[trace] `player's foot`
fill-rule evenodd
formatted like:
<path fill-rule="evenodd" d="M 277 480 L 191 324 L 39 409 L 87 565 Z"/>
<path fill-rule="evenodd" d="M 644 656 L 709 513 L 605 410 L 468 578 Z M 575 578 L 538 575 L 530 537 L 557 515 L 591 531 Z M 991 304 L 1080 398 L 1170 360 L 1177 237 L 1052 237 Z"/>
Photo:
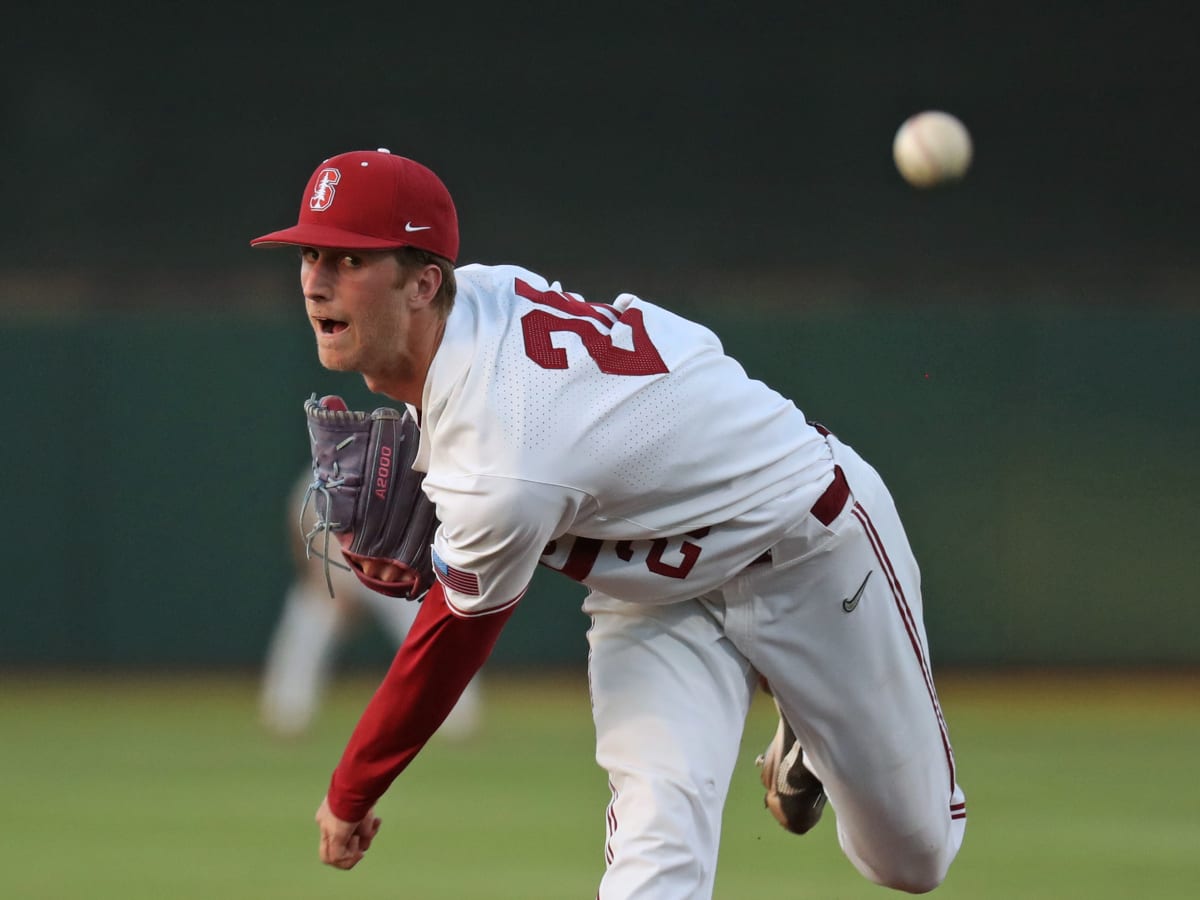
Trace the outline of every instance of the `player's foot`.
<path fill-rule="evenodd" d="M 804 834 L 817 824 L 821 816 L 827 799 L 822 783 L 803 763 L 801 748 L 792 729 L 780 712 L 778 729 L 767 750 L 756 760 L 761 769 L 761 781 L 766 788 L 765 805 L 785 829 L 796 834 Z"/>

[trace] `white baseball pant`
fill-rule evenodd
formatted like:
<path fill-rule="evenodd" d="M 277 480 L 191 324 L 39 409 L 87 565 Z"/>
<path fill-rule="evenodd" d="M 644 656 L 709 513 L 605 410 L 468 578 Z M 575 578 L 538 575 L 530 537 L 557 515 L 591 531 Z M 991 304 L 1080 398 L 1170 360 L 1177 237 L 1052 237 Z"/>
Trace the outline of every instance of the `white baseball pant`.
<path fill-rule="evenodd" d="M 589 672 L 599 765 L 608 771 L 612 798 L 607 813 L 606 870 L 597 896 L 603 900 L 695 900 L 712 897 L 722 813 L 745 722 L 760 675 L 766 679 L 804 749 L 806 765 L 824 782 L 843 851 L 862 875 L 879 884 L 912 892 L 928 891 L 942 881 L 962 842 L 967 814 L 946 727 L 933 683 L 922 613 L 919 571 L 889 492 L 874 469 L 832 435 L 828 438 L 851 491 L 843 510 L 826 526 L 812 515 L 771 561 L 752 565 L 718 589 L 694 600 L 661 606 L 636 605 L 593 592 L 584 603 L 591 617 Z"/>

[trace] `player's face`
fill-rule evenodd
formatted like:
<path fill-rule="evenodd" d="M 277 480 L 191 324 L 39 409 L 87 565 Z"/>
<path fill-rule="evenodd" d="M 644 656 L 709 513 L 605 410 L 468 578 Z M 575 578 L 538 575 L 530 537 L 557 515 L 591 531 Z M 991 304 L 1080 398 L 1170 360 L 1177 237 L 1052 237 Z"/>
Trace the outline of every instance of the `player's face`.
<path fill-rule="evenodd" d="M 306 247 L 301 249 L 301 282 L 308 316 L 316 337 L 319 359 L 327 369 L 342 371 L 357 371 L 366 375 L 385 372 L 396 365 L 397 354 L 403 352 L 408 313 L 400 264 L 392 251 L 354 251 Z"/>

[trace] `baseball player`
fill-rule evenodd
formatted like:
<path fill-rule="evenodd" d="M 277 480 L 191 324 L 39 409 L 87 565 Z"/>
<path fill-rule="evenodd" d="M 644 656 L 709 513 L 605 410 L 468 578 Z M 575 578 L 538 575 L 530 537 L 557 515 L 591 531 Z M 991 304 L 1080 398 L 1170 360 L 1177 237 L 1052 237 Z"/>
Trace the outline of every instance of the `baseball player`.
<path fill-rule="evenodd" d="M 285 595 L 283 607 L 268 646 L 260 692 L 260 715 L 263 725 L 274 734 L 288 738 L 300 736 L 308 730 L 320 704 L 339 645 L 350 636 L 364 615 L 375 619 L 399 648 L 407 635 L 419 608 L 418 604 L 398 600 L 370 590 L 343 568 L 332 567 L 328 569 L 333 588 L 332 597 L 320 560 L 307 552 L 299 525 L 304 498 L 314 475 L 306 468 L 289 497 L 287 523 L 295 577 Z M 481 690 L 478 677 L 470 683 L 438 732 L 443 738 L 464 739 L 473 736 L 479 728 L 481 716 Z"/>
<path fill-rule="evenodd" d="M 858 871 L 876 883 L 911 892 L 929 891 L 942 881 L 964 838 L 965 801 L 933 679 L 923 620 L 919 572 L 889 493 L 875 470 L 839 437 L 808 421 L 794 403 L 745 373 L 710 330 L 630 293 L 596 304 L 531 271 L 513 265 L 454 265 L 460 247 L 455 206 L 439 177 L 416 162 L 382 151 L 342 153 L 318 165 L 304 190 L 298 224 L 252 240 L 252 244 L 299 246 L 301 287 L 323 366 L 361 373 L 370 389 L 404 405 L 420 427 L 412 464 L 440 522 L 431 545 L 437 581 L 425 597 L 411 632 L 348 742 L 317 815 L 322 861 L 347 870 L 359 862 L 379 832 L 373 805 L 417 754 L 486 658 L 540 564 L 588 586 L 591 697 L 597 737 L 596 758 L 611 782 L 600 898 L 704 898 L 712 895 L 723 807 L 751 702 L 760 681 L 770 688 L 781 722 L 762 759 L 767 806 L 784 827 L 801 833 L 814 825 L 826 800 L 835 808 L 839 844 Z M 346 552 L 361 580 L 384 588 L 409 576 L 406 560 Z M 352 417 L 336 397 L 312 406 L 325 418 Z M 361 489 L 383 493 L 392 474 L 383 467 Z"/>

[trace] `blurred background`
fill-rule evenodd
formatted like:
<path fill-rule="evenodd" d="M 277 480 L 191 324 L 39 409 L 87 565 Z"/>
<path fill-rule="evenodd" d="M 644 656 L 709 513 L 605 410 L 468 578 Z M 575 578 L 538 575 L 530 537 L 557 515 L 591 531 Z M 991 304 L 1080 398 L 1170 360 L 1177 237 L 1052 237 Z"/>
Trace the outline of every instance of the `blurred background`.
<path fill-rule="evenodd" d="M 1061 684 L 1092 685 L 1110 702 L 1118 685 L 1142 684 L 1196 735 L 1200 616 L 1195 576 L 1200 534 L 1200 311 L 1200 69 L 1195 62 L 1196 9 L 1184 3 L 931 4 L 450 2 L 439 5 L 384 3 L 34 4 L 18 0 L 6 15 L 0 126 L 7 214 L 0 221 L 0 369 L 12 399 L 0 446 L 14 513 L 0 547 L 0 770 L 22 770 L 44 754 L 42 710 L 88 708 L 95 684 L 109 700 L 156 679 L 210 677 L 250 721 L 254 681 L 291 578 L 286 495 L 308 457 L 301 405 L 310 393 L 342 392 L 355 406 L 384 405 L 354 377 L 325 374 L 316 362 L 290 251 L 250 251 L 249 238 L 294 222 L 307 176 L 324 157 L 383 146 L 431 165 L 456 197 L 464 262 L 521 263 L 600 303 L 628 290 L 709 324 L 743 363 L 872 459 L 893 490 L 923 569 L 932 657 L 950 685 L 986 683 L 986 710 L 1020 710 Z M 587 655 L 579 587 L 545 573 L 509 625 L 486 672 L 498 678 L 582 678 Z M 958 115 L 975 138 L 975 164 L 963 183 L 927 192 L 906 186 L 891 163 L 891 138 L 907 115 L 932 107 Z M 346 671 L 376 677 L 392 651 L 386 636 L 366 629 L 345 650 Z M 1169 839 L 1157 849 L 1200 844 L 1200 798 L 1175 789 Z M 347 713 L 326 754 L 303 772 L 303 829 L 352 716 Z M 1192 854 L 1148 862 L 1136 877 L 1199 875 Z M 1112 742 L 1109 722 L 1059 755 L 1102 743 L 1125 761 L 1146 751 Z M 11 896 L 74 896 L 47 871 Z M 119 896 L 185 896 L 169 875 L 153 889 L 124 887 Z M 853 896 L 860 883 L 847 866 L 836 889 L 810 896 Z M 446 896 L 542 896 L 514 885 Z M 1042 896 L 1027 882 L 989 896 Z M 951 689 L 969 723 L 980 707 Z M 1082 868 L 1114 856 L 1098 843 Z M 594 890 L 590 869 L 571 896 Z M 1043 896 L 1098 896 L 1057 887 Z M 1185 896 L 1162 882 L 1150 896 Z M 307 844 L 294 868 L 310 871 Z M 230 896 L 271 896 L 264 886 Z"/>

